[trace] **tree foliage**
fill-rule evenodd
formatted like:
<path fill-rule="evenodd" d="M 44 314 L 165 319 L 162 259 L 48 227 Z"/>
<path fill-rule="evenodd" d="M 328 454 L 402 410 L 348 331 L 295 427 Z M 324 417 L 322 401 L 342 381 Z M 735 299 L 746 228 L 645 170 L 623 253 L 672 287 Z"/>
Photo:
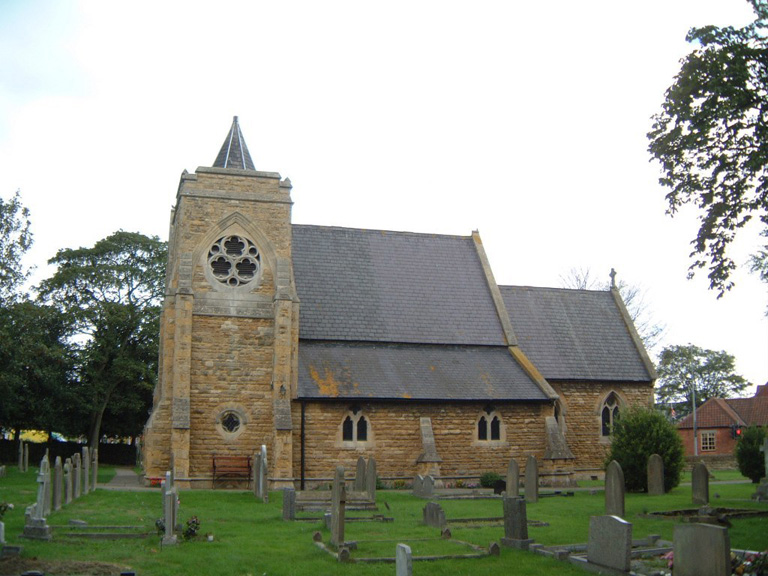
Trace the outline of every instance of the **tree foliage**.
<path fill-rule="evenodd" d="M 735 453 L 739 469 L 742 475 L 751 479 L 753 483 L 757 483 L 768 474 L 765 468 L 765 458 L 760 449 L 766 436 L 766 429 L 758 426 L 750 426 L 742 431 L 742 435 L 737 444 L 735 449 Z"/>
<path fill-rule="evenodd" d="M 21 202 L 20 194 L 18 190 L 11 199 L 6 201 L 0 198 L 0 304 L 15 299 L 19 288 L 28 277 L 28 272 L 24 268 L 21 261 L 23 256 L 32 244 L 32 235 L 30 227 L 29 211 Z"/>
<path fill-rule="evenodd" d="M 158 347 L 160 303 L 164 290 L 164 276 L 167 246 L 157 238 L 135 233 L 119 231 L 89 248 L 62 249 L 48 263 L 58 266 L 54 275 L 41 283 L 39 290 L 41 297 L 59 307 L 72 322 L 73 331 L 77 334 L 78 358 L 76 391 L 87 414 L 88 438 L 91 445 L 97 444 L 103 429 L 121 434 L 138 433 L 146 417 L 156 376 Z M 103 423 L 104 415 L 112 413 L 120 420 Z"/>
<path fill-rule="evenodd" d="M 742 28 L 708 26 L 690 29 L 686 39 L 697 47 L 682 60 L 681 69 L 666 93 L 661 112 L 654 116 L 652 129 L 648 133 L 650 154 L 662 167 L 661 183 L 667 190 L 668 213 L 674 215 L 683 205 L 692 204 L 699 209 L 700 228 L 692 244 L 690 275 L 707 266 L 710 287 L 722 294 L 733 286 L 730 276 L 736 265 L 726 252 L 739 229 L 755 216 L 768 226 L 768 179 L 766 173 L 768 154 L 768 7 L 765 0 L 749 0 L 756 15 L 755 21 Z"/>
<path fill-rule="evenodd" d="M 665 491 L 669 491 L 679 484 L 685 460 L 682 442 L 676 429 L 662 413 L 645 407 L 634 406 L 622 411 L 615 423 L 611 435 L 611 448 L 606 460 L 606 464 L 615 459 L 621 466 L 624 474 L 627 491 L 647 491 L 647 464 L 651 455 L 655 453 L 660 455 L 664 464 L 664 481 Z"/>
<path fill-rule="evenodd" d="M 661 404 L 670 405 L 682 416 L 692 411 L 692 398 L 694 391 L 697 407 L 710 398 L 723 398 L 732 396 L 744 390 L 750 383 L 735 371 L 735 358 L 724 351 L 713 351 L 689 344 L 668 346 L 661 352 L 659 365 L 657 366 L 658 378 L 656 392 L 657 401 Z"/>
<path fill-rule="evenodd" d="M 768 243 L 751 256 L 749 264 L 750 265 L 750 269 L 753 273 L 757 274 L 764 283 L 768 284 Z M 764 236 L 768 236 L 768 231 L 764 231 Z M 768 317 L 768 307 L 765 313 Z"/>

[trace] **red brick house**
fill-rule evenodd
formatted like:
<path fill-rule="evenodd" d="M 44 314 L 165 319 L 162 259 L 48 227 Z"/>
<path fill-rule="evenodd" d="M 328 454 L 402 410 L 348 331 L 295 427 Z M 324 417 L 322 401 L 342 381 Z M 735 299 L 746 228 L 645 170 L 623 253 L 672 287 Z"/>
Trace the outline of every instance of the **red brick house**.
<path fill-rule="evenodd" d="M 733 455 L 738 440 L 734 430 L 754 425 L 768 426 L 768 384 L 757 387 L 754 397 L 748 398 L 710 398 L 696 410 L 697 428 L 698 457 L 695 453 L 694 444 L 693 415 L 689 414 L 678 423 L 678 430 L 684 445 L 686 457 L 705 461 L 717 466 L 719 461 L 723 465 L 733 465 Z"/>

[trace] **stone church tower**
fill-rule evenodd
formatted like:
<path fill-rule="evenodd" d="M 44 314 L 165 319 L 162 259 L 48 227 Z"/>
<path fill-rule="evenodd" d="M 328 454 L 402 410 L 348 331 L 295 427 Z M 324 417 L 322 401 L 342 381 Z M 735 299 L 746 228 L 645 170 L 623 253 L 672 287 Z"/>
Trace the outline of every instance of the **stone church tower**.
<path fill-rule="evenodd" d="M 199 167 L 194 174 L 183 172 L 170 225 L 166 293 L 161 321 L 159 381 L 155 391 L 153 410 L 145 429 L 143 456 L 146 477 L 160 477 L 172 467 L 180 487 L 210 487 L 211 455 L 253 455 L 263 443 L 269 452 L 270 478 L 291 478 L 293 454 L 290 399 L 295 396 L 298 328 L 298 302 L 292 274 L 291 183 L 276 173 L 256 171 L 235 117 L 230 131 L 212 168 Z"/>

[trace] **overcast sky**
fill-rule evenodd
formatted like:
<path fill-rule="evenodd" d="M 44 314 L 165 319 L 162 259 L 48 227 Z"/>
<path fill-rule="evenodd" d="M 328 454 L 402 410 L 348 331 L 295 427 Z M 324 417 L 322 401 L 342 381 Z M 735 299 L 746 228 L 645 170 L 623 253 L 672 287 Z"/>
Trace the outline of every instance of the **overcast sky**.
<path fill-rule="evenodd" d="M 132 2 L 3 0 L 0 4 L 0 195 L 7 200 L 18 188 L 31 211 L 35 242 L 28 261 L 38 265 L 37 279 L 50 274 L 44 263 L 60 248 L 87 246 L 119 229 L 166 237 L 181 170 L 211 165 L 236 114 L 257 168 L 291 178 L 294 223 L 466 235 L 479 229 L 498 283 L 558 287 L 571 268 L 587 269 L 603 281 L 613 266 L 620 280 L 643 288 L 652 317 L 667 327 L 664 344 L 694 344 L 736 355 L 738 370 L 755 385 L 768 382 L 768 290 L 744 266 L 735 274 L 736 289 L 718 301 L 704 277 L 686 281 L 690 243 L 698 226 L 690 209 L 672 219 L 665 215 L 665 191 L 658 184 L 658 167 L 648 159 L 646 134 L 688 46 L 683 39 L 691 25 L 743 25 L 752 19 L 746 0 L 549 1 L 267 2 Z M 734 247 L 733 257 L 742 265 L 760 244 L 757 230 L 747 230 Z"/>

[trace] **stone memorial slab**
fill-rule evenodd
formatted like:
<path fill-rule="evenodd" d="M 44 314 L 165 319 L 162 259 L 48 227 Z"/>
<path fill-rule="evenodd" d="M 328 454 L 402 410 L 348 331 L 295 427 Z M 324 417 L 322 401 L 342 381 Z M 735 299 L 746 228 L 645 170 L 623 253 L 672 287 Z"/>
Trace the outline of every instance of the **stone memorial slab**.
<path fill-rule="evenodd" d="M 613 460 L 609 464 L 606 470 L 605 477 L 605 512 L 607 516 L 615 516 L 623 518 L 625 514 L 625 483 L 623 471 L 620 465 L 617 461 Z"/>
<path fill-rule="evenodd" d="M 19 444 L 18 455 L 18 468 L 20 472 L 25 472 L 24 465 L 24 442 L 20 440 Z"/>
<path fill-rule="evenodd" d="M 437 528 L 442 529 L 446 527 L 447 523 L 444 510 L 442 508 L 438 503 L 429 501 L 423 509 L 423 521 L 426 525 Z"/>
<path fill-rule="evenodd" d="M 508 497 L 519 497 L 519 479 L 520 477 L 519 466 L 517 462 L 514 458 L 511 458 L 508 466 L 506 480 L 506 492 Z"/>
<path fill-rule="evenodd" d="M 23 448 L 23 472 L 27 472 L 29 468 L 29 447 L 27 443 L 24 443 Z"/>
<path fill-rule="evenodd" d="M 81 453 L 75 453 L 73 457 L 74 459 L 74 499 L 81 497 L 82 484 Z"/>
<path fill-rule="evenodd" d="M 67 458 L 64 463 L 63 471 L 64 481 L 64 505 L 71 503 L 73 496 L 73 477 L 72 462 L 70 458 Z"/>
<path fill-rule="evenodd" d="M 0 544 L 4 544 L 6 543 L 5 536 L 5 528 L 4 524 L 1 520 L 0 523 Z"/>
<path fill-rule="evenodd" d="M 525 499 L 529 502 L 534 503 L 538 501 L 539 485 L 539 480 L 538 465 L 535 456 L 531 455 L 527 458 L 525 474 L 525 485 L 524 490 Z"/>
<path fill-rule="evenodd" d="M 501 540 L 502 545 L 527 550 L 533 540 L 528 538 L 528 532 L 526 502 L 524 498 L 504 496 L 502 499 L 504 516 L 504 527 L 505 535 Z"/>
<path fill-rule="evenodd" d="M 40 465 L 40 471 L 45 477 L 43 497 L 43 516 L 47 517 L 52 512 L 52 478 L 51 469 L 48 457 L 48 452 L 47 449 Z"/>
<path fill-rule="evenodd" d="M 92 492 L 96 490 L 98 475 L 99 460 L 98 459 L 98 449 L 93 449 L 91 459 L 92 459 L 91 490 Z"/>
<path fill-rule="evenodd" d="M 367 488 L 366 490 L 370 499 L 375 502 L 376 498 L 377 469 L 377 464 L 375 459 L 372 455 L 367 461 L 366 472 L 366 484 Z"/>
<path fill-rule="evenodd" d="M 705 505 L 709 503 L 709 473 L 705 464 L 701 462 L 693 465 L 692 476 L 692 501 L 694 505 L 701 506 Z"/>
<path fill-rule="evenodd" d="M 632 531 L 632 524 L 619 517 L 607 515 L 605 516 L 594 516 L 590 518 L 587 552 L 587 558 L 590 563 L 628 573 L 631 563 Z M 677 571 L 675 567 L 675 575 L 677 576 Z"/>
<path fill-rule="evenodd" d="M 283 491 L 283 520 L 295 520 L 296 516 L 296 492 L 294 488 L 289 488 Z"/>
<path fill-rule="evenodd" d="M 332 546 L 338 549 L 343 546 L 344 540 L 346 493 L 344 474 L 344 468 L 341 466 L 337 466 L 333 483 L 331 509 L 331 533 L 330 542 Z"/>
<path fill-rule="evenodd" d="M 400 543 L 396 547 L 396 576 L 413 576 L 412 565 L 412 554 L 411 549 L 408 545 Z"/>
<path fill-rule="evenodd" d="M 354 486 L 354 491 L 359 492 L 366 491 L 367 487 L 366 480 L 366 467 L 367 465 L 365 460 L 362 456 L 357 459 L 356 472 Z"/>
<path fill-rule="evenodd" d="M 54 465 L 52 483 L 52 508 L 55 512 L 62 508 L 64 484 L 63 486 L 63 469 L 61 457 L 57 456 Z"/>
<path fill-rule="evenodd" d="M 165 530 L 162 542 L 164 546 L 177 544 L 178 540 L 174 531 L 176 526 L 176 522 L 178 513 L 176 492 L 173 483 L 173 476 L 171 471 L 167 471 L 165 479 L 162 484 L 163 502 L 163 517 Z"/>
<path fill-rule="evenodd" d="M 82 455 L 81 459 L 82 465 L 82 478 L 83 484 L 81 494 L 88 494 L 90 491 L 90 479 L 91 467 L 90 452 L 89 448 L 86 446 L 82 448 Z"/>
<path fill-rule="evenodd" d="M 658 454 L 652 454 L 649 458 L 647 466 L 648 495 L 662 495 L 665 493 L 664 484 L 664 463 L 662 457 Z"/>
<path fill-rule="evenodd" d="M 674 576 L 727 576 L 731 575 L 730 554 L 730 545 L 728 529 L 724 527 L 707 524 L 679 524 L 674 527 L 673 543 L 674 549 Z"/>

